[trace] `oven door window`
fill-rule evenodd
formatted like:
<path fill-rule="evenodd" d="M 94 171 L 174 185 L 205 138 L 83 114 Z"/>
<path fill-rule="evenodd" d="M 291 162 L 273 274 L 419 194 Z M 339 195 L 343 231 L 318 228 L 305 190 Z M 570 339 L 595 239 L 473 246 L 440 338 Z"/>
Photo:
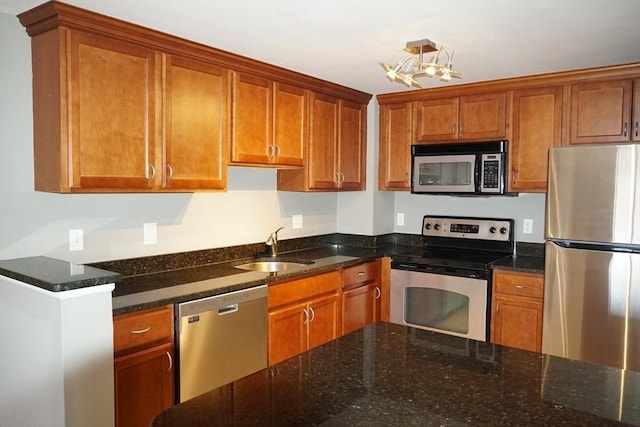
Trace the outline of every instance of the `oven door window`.
<path fill-rule="evenodd" d="M 416 166 L 414 170 L 414 190 L 430 192 L 434 191 L 451 192 L 475 192 L 475 167 L 476 155 L 455 155 L 453 156 L 420 156 L 415 158 Z"/>
<path fill-rule="evenodd" d="M 406 287 L 404 296 L 405 306 L 404 319 L 407 324 L 415 325 L 462 334 L 468 334 L 469 330 L 469 297 L 465 295 L 447 290 L 421 287 Z"/>

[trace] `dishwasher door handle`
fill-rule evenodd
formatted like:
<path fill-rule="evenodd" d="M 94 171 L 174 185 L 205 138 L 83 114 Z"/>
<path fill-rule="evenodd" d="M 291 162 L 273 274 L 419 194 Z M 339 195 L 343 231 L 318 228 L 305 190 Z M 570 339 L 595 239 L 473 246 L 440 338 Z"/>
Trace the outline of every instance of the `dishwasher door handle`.
<path fill-rule="evenodd" d="M 219 315 L 225 315 L 233 313 L 238 311 L 238 304 L 233 304 L 217 309 L 218 316 Z"/>

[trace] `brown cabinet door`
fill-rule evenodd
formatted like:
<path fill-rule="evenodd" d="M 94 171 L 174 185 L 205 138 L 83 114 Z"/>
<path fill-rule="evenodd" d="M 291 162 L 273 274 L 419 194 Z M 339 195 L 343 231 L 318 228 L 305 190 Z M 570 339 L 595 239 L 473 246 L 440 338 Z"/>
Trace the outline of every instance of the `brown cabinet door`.
<path fill-rule="evenodd" d="M 338 294 L 328 296 L 319 298 L 313 300 L 308 303 L 308 311 L 309 317 L 307 322 L 308 334 L 308 344 L 307 349 L 314 348 L 337 338 L 339 335 L 338 331 L 340 315 L 340 302 Z"/>
<path fill-rule="evenodd" d="M 346 334 L 363 327 L 368 324 L 374 322 L 379 319 L 378 296 L 380 291 L 377 283 L 371 284 L 351 289 L 343 292 L 342 297 L 342 335 Z"/>
<path fill-rule="evenodd" d="M 353 102 L 340 101 L 339 116 L 339 129 L 337 166 L 338 178 L 338 182 L 341 189 L 350 190 L 364 190 L 365 185 L 366 129 L 366 115 L 365 106 Z"/>
<path fill-rule="evenodd" d="M 543 192 L 547 189 L 548 160 L 549 149 L 560 146 L 561 142 L 562 98 L 562 86 L 516 90 L 513 93 L 513 100 L 512 123 L 513 127 L 509 150 L 511 176 L 510 191 Z"/>
<path fill-rule="evenodd" d="M 541 351 L 542 302 L 500 296 L 496 296 L 494 300 L 494 315 L 495 317 L 492 330 L 492 342 L 503 345 L 533 351 Z"/>
<path fill-rule="evenodd" d="M 305 302 L 269 311 L 268 342 L 268 354 L 269 366 L 301 353 L 307 349 L 307 337 L 306 330 L 308 318 L 307 306 Z"/>
<path fill-rule="evenodd" d="M 270 80 L 263 78 L 241 73 L 233 73 L 232 81 L 231 120 L 231 162 L 243 164 L 270 164 L 272 151 L 271 130 L 272 119 L 271 114 L 272 92 Z"/>
<path fill-rule="evenodd" d="M 172 346 L 169 342 L 165 344 L 115 359 L 114 364 L 114 375 L 116 427 L 146 427 L 150 425 L 154 417 L 174 404 L 174 373 L 172 355 Z"/>
<path fill-rule="evenodd" d="M 154 173 L 153 168 L 156 127 L 156 98 L 157 70 L 155 53 L 150 50 L 79 32 L 71 32 L 68 78 L 70 131 L 70 189 L 143 189 L 153 186 Z"/>
<path fill-rule="evenodd" d="M 632 100 L 633 80 L 629 79 L 575 83 L 570 86 L 570 117 L 569 144 L 612 143 L 629 142 L 635 130 L 632 120 Z"/>
<path fill-rule="evenodd" d="M 460 97 L 459 112 L 459 120 L 458 139 L 465 140 L 498 139 L 506 137 L 506 93 L 501 92 L 479 95 L 473 95 Z"/>
<path fill-rule="evenodd" d="M 166 60 L 165 116 L 166 124 L 164 186 L 168 188 L 197 189 L 222 189 L 226 188 L 227 124 L 228 79 L 226 70 L 207 64 L 169 55 Z"/>
<path fill-rule="evenodd" d="M 328 190 L 338 188 L 338 177 L 336 169 L 336 159 L 338 135 L 338 100 L 333 97 L 312 92 L 311 99 L 310 139 L 309 143 L 308 172 L 308 188 L 314 190 Z"/>
<path fill-rule="evenodd" d="M 417 114 L 416 127 L 416 139 L 420 142 L 432 142 L 453 141 L 458 139 L 459 98 L 448 98 L 443 99 L 420 101 L 416 103 Z"/>
<path fill-rule="evenodd" d="M 380 106 L 379 138 L 379 167 L 378 190 L 410 190 L 411 146 L 414 142 L 413 125 L 413 102 L 399 104 L 388 104 Z"/>
<path fill-rule="evenodd" d="M 273 137 L 273 162 L 278 165 L 291 166 L 304 166 L 304 156 L 308 135 L 308 115 L 307 111 L 308 91 L 297 87 L 274 82 L 273 107 L 274 122 Z"/>

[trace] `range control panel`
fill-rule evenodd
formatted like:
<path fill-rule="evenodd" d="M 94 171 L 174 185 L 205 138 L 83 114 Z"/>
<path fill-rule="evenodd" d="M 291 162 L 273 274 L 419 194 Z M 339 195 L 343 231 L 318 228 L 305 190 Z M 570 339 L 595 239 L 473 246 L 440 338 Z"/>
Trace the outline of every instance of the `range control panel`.
<path fill-rule="evenodd" d="M 514 220 L 506 219 L 459 217 L 426 216 L 423 218 L 422 233 L 425 236 L 456 238 L 489 240 L 500 241 L 509 241 L 511 237 L 511 230 Z"/>

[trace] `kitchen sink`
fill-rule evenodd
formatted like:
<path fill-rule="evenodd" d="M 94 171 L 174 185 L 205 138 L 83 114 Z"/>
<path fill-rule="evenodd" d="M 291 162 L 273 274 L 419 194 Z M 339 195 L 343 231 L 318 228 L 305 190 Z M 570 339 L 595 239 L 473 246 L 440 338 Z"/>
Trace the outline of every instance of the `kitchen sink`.
<path fill-rule="evenodd" d="M 314 263 L 314 261 L 294 258 L 282 258 L 279 257 L 275 258 L 263 258 L 234 266 L 236 268 L 246 270 L 262 272 L 279 272 L 301 268 Z"/>

